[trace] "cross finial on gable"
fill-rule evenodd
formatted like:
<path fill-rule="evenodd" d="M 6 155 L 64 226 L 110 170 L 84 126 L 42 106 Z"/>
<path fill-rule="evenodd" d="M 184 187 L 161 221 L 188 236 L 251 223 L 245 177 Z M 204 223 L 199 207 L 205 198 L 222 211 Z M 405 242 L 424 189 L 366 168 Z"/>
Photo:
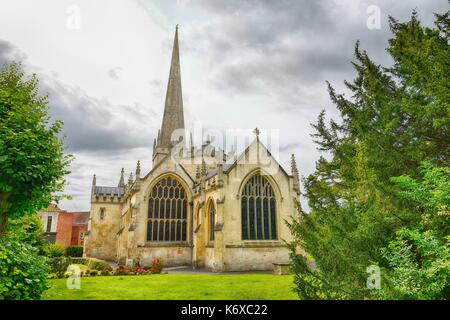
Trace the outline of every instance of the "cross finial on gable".
<path fill-rule="evenodd" d="M 253 132 L 257 138 L 259 138 L 260 130 L 257 128 L 256 127 L 253 131 Z"/>

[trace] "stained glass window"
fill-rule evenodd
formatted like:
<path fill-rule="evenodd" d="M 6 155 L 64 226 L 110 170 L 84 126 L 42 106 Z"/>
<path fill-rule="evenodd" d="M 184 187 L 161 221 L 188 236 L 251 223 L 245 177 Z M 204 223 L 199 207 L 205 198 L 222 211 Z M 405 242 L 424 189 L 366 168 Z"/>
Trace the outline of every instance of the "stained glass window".
<path fill-rule="evenodd" d="M 169 177 L 162 179 L 155 185 L 150 193 L 150 198 L 148 202 L 147 239 L 147 241 L 186 241 L 186 234 L 187 200 L 186 193 L 181 184 L 176 178 Z"/>
<path fill-rule="evenodd" d="M 269 182 L 264 176 L 257 174 L 250 178 L 244 187 L 241 196 L 241 212 L 242 240 L 273 240 L 277 239 L 276 228 L 276 204 L 274 192 Z"/>
<path fill-rule="evenodd" d="M 214 204 L 212 203 L 210 203 L 209 208 L 209 239 L 210 241 L 214 241 L 215 237 L 214 231 L 215 225 L 215 211 Z"/>

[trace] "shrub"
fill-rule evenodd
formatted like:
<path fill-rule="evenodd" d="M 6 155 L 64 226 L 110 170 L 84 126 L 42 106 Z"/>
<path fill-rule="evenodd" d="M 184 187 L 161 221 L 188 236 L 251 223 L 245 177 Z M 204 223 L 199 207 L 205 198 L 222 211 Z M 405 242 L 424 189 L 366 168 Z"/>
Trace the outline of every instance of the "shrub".
<path fill-rule="evenodd" d="M 20 242 L 14 241 L 3 240 L 0 244 L 0 300 L 6 300 L 15 299 L 19 300 L 32 299 L 40 299 L 42 292 L 48 289 L 47 280 L 49 268 L 46 262 L 46 258 L 38 255 L 38 249 Z"/>
<path fill-rule="evenodd" d="M 72 263 L 71 264 L 71 259 L 66 257 L 54 257 L 56 258 L 51 258 L 49 259 L 49 263 L 51 270 L 52 273 L 56 274 L 58 278 L 59 278 L 63 277 L 68 268 Z"/>
<path fill-rule="evenodd" d="M 67 270 L 70 265 L 76 265 L 80 268 L 81 276 L 85 276 L 90 273 L 90 270 L 96 270 L 100 276 L 100 271 L 105 271 L 101 274 L 107 275 L 106 274 L 112 271 L 112 268 L 106 261 L 98 259 L 93 258 L 63 257 L 57 257 L 49 259 L 50 262 L 51 272 L 57 274 L 57 277 L 61 278 L 64 277 Z"/>
<path fill-rule="evenodd" d="M 68 246 L 66 249 L 65 254 L 66 252 L 66 256 L 71 257 L 82 257 L 83 255 L 83 247 L 81 246 Z"/>
<path fill-rule="evenodd" d="M 104 268 L 106 269 L 102 269 L 100 272 L 100 275 L 104 276 L 108 276 L 111 275 L 112 271 L 107 268 Z"/>
<path fill-rule="evenodd" d="M 95 270 L 90 270 L 89 272 L 89 276 L 99 276 L 101 275 L 101 271 Z"/>
<path fill-rule="evenodd" d="M 87 261 L 86 266 L 87 264 L 88 268 L 93 269 L 100 271 L 105 269 L 112 270 L 112 268 L 106 261 L 94 258 L 89 258 Z"/>
<path fill-rule="evenodd" d="M 150 270 L 152 274 L 157 274 L 161 273 L 161 272 L 163 268 L 163 263 L 162 259 L 158 258 L 156 258 L 151 261 L 151 268 Z"/>
<path fill-rule="evenodd" d="M 58 275 L 55 273 L 49 273 L 47 278 L 50 279 L 58 279 Z"/>
<path fill-rule="evenodd" d="M 58 244 L 53 243 L 49 243 L 51 244 L 47 244 L 44 248 L 44 251 L 46 256 L 52 258 L 59 257 L 63 257 L 65 252 L 65 251 L 64 247 Z"/>
<path fill-rule="evenodd" d="M 132 273 L 132 271 L 131 267 L 127 266 L 120 266 L 115 270 L 114 275 L 128 275 L 131 271 Z"/>

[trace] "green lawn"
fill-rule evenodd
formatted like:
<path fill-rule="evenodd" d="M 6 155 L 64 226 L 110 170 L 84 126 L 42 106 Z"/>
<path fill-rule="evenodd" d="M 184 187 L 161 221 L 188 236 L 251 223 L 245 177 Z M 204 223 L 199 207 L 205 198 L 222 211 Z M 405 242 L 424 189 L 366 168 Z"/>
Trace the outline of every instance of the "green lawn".
<path fill-rule="evenodd" d="M 270 299 L 297 299 L 296 294 L 292 291 L 293 283 L 293 277 L 267 274 L 164 274 L 160 275 L 134 276 L 108 276 L 81 278 L 81 290 L 70 290 L 66 288 L 66 279 L 50 280 L 51 288 L 43 294 L 42 299 L 55 300 L 115 299 L 121 300 L 130 299 L 165 299 L 169 300 L 186 299 L 222 299 L 226 300 L 249 299 L 259 300 Z"/>

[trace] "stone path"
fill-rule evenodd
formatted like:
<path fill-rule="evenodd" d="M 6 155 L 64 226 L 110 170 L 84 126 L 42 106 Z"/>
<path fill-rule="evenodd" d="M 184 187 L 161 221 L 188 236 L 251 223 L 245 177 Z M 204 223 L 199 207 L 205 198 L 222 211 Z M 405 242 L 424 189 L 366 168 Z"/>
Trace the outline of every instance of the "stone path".
<path fill-rule="evenodd" d="M 270 271 L 253 271 L 231 272 L 213 272 L 209 270 L 205 269 L 195 269 L 189 266 L 182 266 L 180 267 L 173 267 L 163 268 L 163 273 L 174 274 L 248 274 L 252 273 L 252 274 L 256 273 L 269 274 L 273 273 Z"/>

